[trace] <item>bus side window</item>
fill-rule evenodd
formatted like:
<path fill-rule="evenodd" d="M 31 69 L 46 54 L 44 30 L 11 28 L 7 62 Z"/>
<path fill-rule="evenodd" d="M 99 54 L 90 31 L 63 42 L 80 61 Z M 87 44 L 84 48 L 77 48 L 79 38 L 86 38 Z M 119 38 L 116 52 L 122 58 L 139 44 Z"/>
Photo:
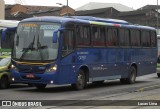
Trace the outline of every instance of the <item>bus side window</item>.
<path fill-rule="evenodd" d="M 100 38 L 99 34 L 98 29 L 97 27 L 92 27 L 92 42 L 93 46 L 98 46 L 99 45 L 98 42 L 99 37 Z"/>
<path fill-rule="evenodd" d="M 150 47 L 151 43 L 150 45 L 150 35 L 149 31 L 142 31 L 141 42 L 142 40 L 142 46 L 145 47 Z"/>
<path fill-rule="evenodd" d="M 113 29 L 109 28 L 107 31 L 106 41 L 106 45 L 109 46 L 117 46 L 118 44 L 118 40 L 117 42 L 118 35 L 117 37 L 118 33 L 117 35 L 117 29 Z"/>
<path fill-rule="evenodd" d="M 90 46 L 90 30 L 89 26 L 77 26 L 76 29 L 76 46 L 79 47 L 86 46 Z"/>
<path fill-rule="evenodd" d="M 138 30 L 131 30 L 131 46 L 134 47 L 140 47 L 140 31 Z"/>
<path fill-rule="evenodd" d="M 152 47 L 156 47 L 156 33 L 155 32 L 151 32 L 151 45 Z"/>
<path fill-rule="evenodd" d="M 128 33 L 130 33 L 128 29 L 120 29 L 120 37 L 119 35 L 120 42 L 120 46 L 129 46 L 130 45 L 130 41 L 129 40 L 130 34 Z"/>
<path fill-rule="evenodd" d="M 63 33 L 62 40 L 62 57 L 63 57 L 71 53 L 74 49 L 74 31 L 72 30 L 67 30 Z"/>

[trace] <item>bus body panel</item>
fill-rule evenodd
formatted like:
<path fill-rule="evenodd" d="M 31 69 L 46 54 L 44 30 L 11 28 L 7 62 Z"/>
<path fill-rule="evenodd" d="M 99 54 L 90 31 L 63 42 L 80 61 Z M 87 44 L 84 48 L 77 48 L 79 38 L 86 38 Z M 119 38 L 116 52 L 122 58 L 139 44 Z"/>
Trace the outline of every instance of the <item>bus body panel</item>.
<path fill-rule="evenodd" d="M 36 80 L 29 80 L 29 82 L 38 83 L 44 83 L 48 84 L 49 82 L 53 80 L 55 85 L 56 84 L 69 84 L 74 83 L 76 82 L 77 72 L 82 66 L 89 66 L 89 80 L 92 81 L 96 81 L 110 79 L 117 79 L 124 78 L 128 77 L 128 71 L 130 67 L 133 63 L 136 64 L 137 68 L 137 76 L 139 76 L 157 72 L 153 69 L 156 69 L 156 60 L 153 58 L 149 58 L 154 56 L 157 52 L 156 53 L 156 49 L 147 49 L 149 48 L 144 49 L 134 48 L 129 50 L 125 49 L 111 48 L 104 49 L 106 48 L 99 49 L 101 48 L 97 48 L 91 49 L 93 48 L 89 48 L 87 49 L 80 49 L 60 60 L 61 61 L 58 69 L 57 72 L 51 73 L 45 73 L 40 74 L 35 71 L 35 75 L 36 79 L 41 77 L 40 81 Z M 12 73 L 15 78 L 21 78 L 20 81 L 21 81 L 25 82 L 26 78 L 25 77 L 27 73 L 20 73 L 16 73 L 15 71 L 11 71 L 15 73 Z M 73 56 L 75 56 L 75 62 L 73 62 Z M 26 70 L 26 66 L 22 66 L 25 68 Z M 153 55 L 153 56 L 149 56 L 149 55 Z M 29 75 L 31 72 L 28 73 Z"/>

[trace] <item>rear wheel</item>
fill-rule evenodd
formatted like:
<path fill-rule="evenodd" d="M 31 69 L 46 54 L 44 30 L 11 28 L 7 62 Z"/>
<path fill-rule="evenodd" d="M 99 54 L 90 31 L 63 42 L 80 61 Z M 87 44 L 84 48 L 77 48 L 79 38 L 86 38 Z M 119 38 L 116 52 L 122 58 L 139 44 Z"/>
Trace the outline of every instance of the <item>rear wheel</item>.
<path fill-rule="evenodd" d="M 35 87 L 38 89 L 46 89 L 44 88 L 48 85 L 46 84 L 35 84 Z"/>
<path fill-rule="evenodd" d="M 120 82 L 123 83 L 131 84 L 135 83 L 136 78 L 136 74 L 137 72 L 135 67 L 133 66 L 131 66 L 129 70 L 129 74 L 128 78 L 124 78 L 120 79 Z"/>
<path fill-rule="evenodd" d="M 129 72 L 129 77 L 127 79 L 128 82 L 127 83 L 131 84 L 135 83 L 136 78 L 136 74 L 137 72 L 135 67 L 131 66 Z"/>
<path fill-rule="evenodd" d="M 78 77 L 77 78 L 77 82 L 74 84 L 72 84 L 72 87 L 77 90 L 81 90 L 84 89 L 87 83 L 86 82 L 86 78 L 85 74 L 83 70 L 79 70 Z"/>
<path fill-rule="evenodd" d="M 123 84 L 126 84 L 127 82 L 127 78 L 123 78 L 121 80 L 120 78 L 120 82 Z"/>
<path fill-rule="evenodd" d="M 157 73 L 158 78 L 160 78 L 160 73 Z"/>
<path fill-rule="evenodd" d="M 5 89 L 9 87 L 10 84 L 9 81 L 8 77 L 4 76 L 3 76 L 0 81 L 0 87 L 1 89 Z"/>

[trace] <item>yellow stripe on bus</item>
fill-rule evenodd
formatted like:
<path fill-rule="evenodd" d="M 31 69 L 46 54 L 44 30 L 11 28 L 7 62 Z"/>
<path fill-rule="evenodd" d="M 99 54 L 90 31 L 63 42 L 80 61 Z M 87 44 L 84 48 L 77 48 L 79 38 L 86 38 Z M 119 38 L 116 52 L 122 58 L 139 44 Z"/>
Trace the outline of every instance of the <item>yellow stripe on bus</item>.
<path fill-rule="evenodd" d="M 93 21 L 89 21 L 90 24 L 99 25 L 104 25 L 113 26 L 113 24 L 100 22 Z"/>
<path fill-rule="evenodd" d="M 18 64 L 22 64 L 33 65 L 45 65 L 50 63 L 39 63 L 27 62 L 22 62 L 16 61 L 12 59 L 14 61 Z"/>

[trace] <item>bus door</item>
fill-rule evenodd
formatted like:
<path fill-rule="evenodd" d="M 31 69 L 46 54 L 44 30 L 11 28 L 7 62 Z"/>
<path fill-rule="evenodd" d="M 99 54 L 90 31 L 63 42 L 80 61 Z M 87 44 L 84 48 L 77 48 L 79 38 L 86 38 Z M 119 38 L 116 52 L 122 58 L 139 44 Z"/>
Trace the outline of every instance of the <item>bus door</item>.
<path fill-rule="evenodd" d="M 62 34 L 62 38 L 61 36 L 62 40 L 60 41 L 62 41 L 61 54 L 60 52 L 61 56 L 60 74 L 59 75 L 61 79 L 60 81 L 63 83 L 73 83 L 75 77 L 76 77 L 75 71 L 74 67 L 75 69 L 75 59 L 74 44 L 75 46 L 74 41 L 74 30 L 72 29 L 66 29 Z"/>

